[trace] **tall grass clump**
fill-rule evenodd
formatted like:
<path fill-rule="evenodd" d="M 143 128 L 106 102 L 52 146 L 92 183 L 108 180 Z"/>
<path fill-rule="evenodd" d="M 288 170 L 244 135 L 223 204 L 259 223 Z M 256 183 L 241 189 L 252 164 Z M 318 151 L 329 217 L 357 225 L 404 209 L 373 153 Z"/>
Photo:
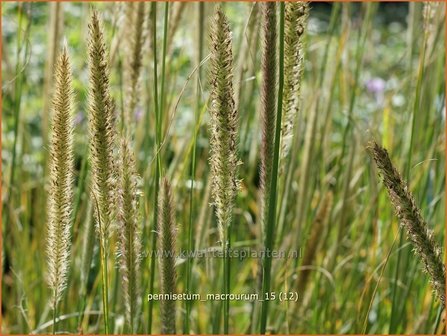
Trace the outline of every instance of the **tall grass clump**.
<path fill-rule="evenodd" d="M 210 84 L 211 88 L 210 99 L 210 158 L 212 186 L 212 199 L 217 218 L 219 238 L 224 256 L 224 292 L 229 293 L 230 262 L 226 252 L 230 246 L 229 235 L 232 219 L 235 199 L 239 186 L 239 182 L 237 178 L 237 168 L 240 163 L 238 158 L 237 149 L 238 123 L 238 113 L 235 107 L 233 84 L 233 62 L 231 33 L 228 20 L 219 5 L 215 11 L 210 30 Z M 228 333 L 229 301 L 225 299 L 224 306 L 224 333 Z"/>
<path fill-rule="evenodd" d="M 99 237 L 101 254 L 101 264 L 103 292 L 103 301 L 105 333 L 108 334 L 108 272 L 107 267 L 109 248 L 109 238 L 114 217 L 116 182 L 116 169 L 114 161 L 115 143 L 115 125 L 114 104 L 110 94 L 109 79 L 108 56 L 105 45 L 101 21 L 97 12 L 94 9 L 89 26 L 88 57 L 90 81 L 88 114 L 90 139 L 91 183 L 91 193 L 95 207 L 96 228 Z"/>
<path fill-rule="evenodd" d="M 293 131 L 296 119 L 299 111 L 302 75 L 303 71 L 303 58 L 304 56 L 303 39 L 308 16 L 308 2 L 287 2 L 285 6 L 285 17 L 284 56 L 284 86 L 283 105 L 284 113 L 282 124 L 282 143 L 281 158 L 286 157 L 290 149 L 293 135 Z"/>
<path fill-rule="evenodd" d="M 176 291 L 176 272 L 175 268 L 176 256 L 176 236 L 175 213 L 175 209 L 173 197 L 170 184 L 166 178 L 162 178 L 158 203 L 158 225 L 159 247 L 160 280 L 161 294 L 174 295 Z M 176 334 L 176 300 L 167 299 L 160 301 L 161 334 Z"/>
<path fill-rule="evenodd" d="M 374 160 L 378 168 L 396 214 L 399 219 L 401 226 L 406 230 L 408 238 L 412 244 L 415 252 L 422 261 L 425 271 L 429 276 L 433 287 L 437 296 L 440 300 L 443 307 L 445 307 L 445 296 L 446 290 L 445 283 L 445 267 L 441 257 L 441 251 L 436 242 L 431 231 L 422 216 L 420 210 L 417 206 L 413 196 L 409 190 L 407 185 L 402 179 L 399 173 L 392 163 L 386 150 L 374 142 L 369 142 L 367 149 Z"/>
<path fill-rule="evenodd" d="M 262 130 L 261 151 L 260 183 L 261 205 L 261 220 L 262 232 L 265 233 L 265 220 L 266 220 L 269 202 L 273 158 L 277 101 L 276 97 L 277 75 L 277 55 L 276 51 L 277 33 L 277 28 L 276 11 L 277 7 L 275 2 L 267 2 L 262 5 L 263 26 L 262 31 L 263 47 L 261 65 L 262 72 L 261 97 L 261 126 Z"/>
<path fill-rule="evenodd" d="M 129 141 L 123 137 L 121 145 L 121 158 L 120 162 L 121 166 L 119 198 L 119 211 L 118 215 L 119 225 L 119 250 L 120 268 L 122 279 L 122 284 L 124 299 L 126 310 L 126 320 L 128 324 L 129 330 L 133 334 L 137 327 L 139 313 L 138 308 L 138 302 L 140 298 L 139 281 L 139 276 L 141 256 L 141 232 L 139 228 L 139 198 L 138 181 L 133 154 L 131 151 Z"/>
<path fill-rule="evenodd" d="M 55 322 L 57 311 L 57 305 L 61 298 L 66 286 L 69 267 L 71 240 L 70 234 L 72 225 L 73 191 L 73 171 L 74 167 L 73 144 L 73 122 L 72 118 L 73 106 L 73 94 L 71 68 L 67 48 L 65 45 L 56 65 L 55 76 L 55 90 L 52 103 L 52 136 L 50 141 L 49 180 L 48 207 L 47 240 L 48 285 L 52 291 L 53 325 L 53 334 L 55 330 Z"/>

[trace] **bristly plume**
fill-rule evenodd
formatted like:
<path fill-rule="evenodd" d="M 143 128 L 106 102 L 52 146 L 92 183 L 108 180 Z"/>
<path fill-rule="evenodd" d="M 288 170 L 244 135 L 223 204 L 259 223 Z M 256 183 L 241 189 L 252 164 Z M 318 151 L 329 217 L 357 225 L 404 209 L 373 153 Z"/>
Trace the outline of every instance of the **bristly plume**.
<path fill-rule="evenodd" d="M 126 99 L 125 108 L 126 109 L 124 124 L 129 126 L 138 104 L 140 76 L 142 65 L 143 48 L 145 43 L 145 25 L 146 9 L 145 2 L 142 1 L 135 3 L 130 2 L 126 3 L 126 19 L 127 31 L 129 35 L 126 39 L 127 45 L 124 72 L 126 89 L 127 93 L 125 99 Z"/>
<path fill-rule="evenodd" d="M 91 179 L 93 198 L 95 202 L 95 213 L 97 228 L 101 242 L 107 252 L 108 238 L 110 231 L 110 226 L 114 217 L 116 182 L 117 175 L 114 160 L 116 147 L 115 140 L 116 136 L 114 108 L 114 104 L 110 95 L 109 80 L 108 56 L 105 45 L 101 22 L 98 13 L 94 9 L 89 27 L 88 55 L 90 79 L 88 116 L 89 122 L 90 143 Z"/>
<path fill-rule="evenodd" d="M 261 156 L 260 177 L 261 213 L 261 226 L 262 232 L 265 232 L 265 222 L 267 215 L 269 201 L 274 151 L 276 114 L 277 102 L 276 96 L 277 78 L 277 58 L 276 49 L 277 33 L 276 28 L 277 24 L 276 15 L 276 2 L 267 2 L 262 4 L 262 9 L 263 25 L 262 29 L 263 41 L 263 48 L 261 64 L 262 74 L 263 75 L 261 89 L 261 118 L 262 126 Z"/>
<path fill-rule="evenodd" d="M 308 12 L 308 2 L 286 2 L 285 7 L 285 29 L 284 52 L 284 80 L 283 103 L 284 116 L 282 122 L 282 141 L 281 145 L 282 149 L 281 154 L 283 158 L 287 156 L 292 141 L 294 125 L 299 111 L 301 86 L 303 67 L 303 57 L 304 53 L 303 42 L 303 38 L 307 24 Z"/>
<path fill-rule="evenodd" d="M 141 231 L 139 228 L 139 200 L 140 194 L 138 188 L 138 177 L 136 171 L 134 157 L 127 139 L 123 137 L 121 147 L 121 158 L 120 163 L 121 167 L 119 195 L 118 205 L 119 205 L 118 219 L 119 223 L 119 251 L 120 269 L 122 277 L 122 284 L 126 309 L 126 319 L 129 326 L 130 333 L 133 334 L 137 329 L 137 325 L 139 312 L 138 307 L 138 302 L 140 297 L 139 286 L 139 274 L 141 255 Z"/>
<path fill-rule="evenodd" d="M 158 210 L 158 218 L 159 252 L 159 257 L 161 281 L 161 294 L 172 294 L 176 293 L 176 272 L 175 268 L 176 254 L 176 236 L 175 211 L 174 202 L 170 185 L 166 177 L 162 179 L 159 197 Z M 161 334 L 176 334 L 176 300 L 163 300 L 160 302 L 161 316 Z"/>
<path fill-rule="evenodd" d="M 48 284 L 53 292 L 52 299 L 53 308 L 55 309 L 66 286 L 66 280 L 69 267 L 71 244 L 70 234 L 72 222 L 71 216 L 73 207 L 73 171 L 74 167 L 73 144 L 73 122 L 72 118 L 73 108 L 73 94 L 71 68 L 67 49 L 65 45 L 56 65 L 55 76 L 55 89 L 52 104 L 52 136 L 50 141 L 49 178 L 48 212 L 47 239 Z"/>
<path fill-rule="evenodd" d="M 445 307 L 445 294 L 446 290 L 445 283 L 445 268 L 441 256 L 441 251 L 436 242 L 430 229 L 422 217 L 421 213 L 416 204 L 413 196 L 408 189 L 407 185 L 402 179 L 399 173 L 392 163 L 386 150 L 374 142 L 369 142 L 367 149 L 374 160 L 380 172 L 382 179 L 401 225 L 407 232 L 408 238 L 413 245 L 415 253 L 420 257 L 425 269 L 429 276 L 433 287 L 438 297 L 441 301 L 443 307 Z"/>
<path fill-rule="evenodd" d="M 88 56 L 90 85 L 89 90 L 89 98 L 88 115 L 90 139 L 91 195 L 95 211 L 96 229 L 99 238 L 101 259 L 102 285 L 102 297 L 105 335 L 109 333 L 108 284 L 108 271 L 109 237 L 111 233 L 111 226 L 115 218 L 116 200 L 116 186 L 118 174 L 116 170 L 115 160 L 116 148 L 115 140 L 116 136 L 114 104 L 110 94 L 109 79 L 108 54 L 105 47 L 102 23 L 96 10 L 94 10 L 89 25 Z"/>
<path fill-rule="evenodd" d="M 237 154 L 238 114 L 235 106 L 233 84 L 233 61 L 231 35 L 228 20 L 220 7 L 217 7 L 210 30 L 210 83 L 211 87 L 210 108 L 210 161 L 213 187 L 212 191 L 213 201 L 218 221 L 219 238 L 222 245 L 225 245 L 227 229 L 232 219 L 234 203 L 239 186 L 239 182 L 237 178 L 237 168 L 240 163 Z"/>

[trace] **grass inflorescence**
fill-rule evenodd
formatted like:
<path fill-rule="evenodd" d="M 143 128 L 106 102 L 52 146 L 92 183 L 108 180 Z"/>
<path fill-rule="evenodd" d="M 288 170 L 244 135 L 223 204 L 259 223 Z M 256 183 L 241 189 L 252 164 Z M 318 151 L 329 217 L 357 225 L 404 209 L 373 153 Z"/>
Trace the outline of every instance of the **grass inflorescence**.
<path fill-rule="evenodd" d="M 55 90 L 52 103 L 52 121 L 51 125 L 52 135 L 50 142 L 50 151 L 49 174 L 50 175 L 48 201 L 48 220 L 46 245 L 48 269 L 48 284 L 52 292 L 52 301 L 53 315 L 56 316 L 57 306 L 66 287 L 70 261 L 73 200 L 74 170 L 73 139 L 73 93 L 71 69 L 67 48 L 65 45 L 57 62 L 55 74 Z M 53 317 L 53 333 L 55 326 L 55 317 Z"/>
<path fill-rule="evenodd" d="M 445 267 L 441 257 L 441 251 L 435 240 L 431 231 L 422 216 L 421 211 L 416 205 L 415 199 L 408 189 L 407 185 L 403 180 L 396 168 L 394 167 L 386 150 L 375 142 L 371 142 L 367 147 L 378 168 L 387 191 L 400 223 L 407 233 L 408 238 L 413 245 L 414 250 L 421 260 L 424 266 L 425 271 L 429 276 L 436 294 L 445 307 L 446 280 L 445 275 Z"/>
<path fill-rule="evenodd" d="M 103 301 L 105 333 L 109 333 L 108 310 L 108 268 L 109 240 L 116 212 L 117 170 L 115 158 L 117 146 L 115 142 L 116 138 L 116 127 L 115 105 L 110 93 L 109 80 L 108 55 L 104 40 L 102 24 L 98 12 L 94 9 L 89 26 L 89 50 L 88 54 L 90 78 L 89 111 L 90 152 L 91 178 L 91 191 L 95 211 L 96 225 L 101 251 L 101 265 L 103 281 Z"/>

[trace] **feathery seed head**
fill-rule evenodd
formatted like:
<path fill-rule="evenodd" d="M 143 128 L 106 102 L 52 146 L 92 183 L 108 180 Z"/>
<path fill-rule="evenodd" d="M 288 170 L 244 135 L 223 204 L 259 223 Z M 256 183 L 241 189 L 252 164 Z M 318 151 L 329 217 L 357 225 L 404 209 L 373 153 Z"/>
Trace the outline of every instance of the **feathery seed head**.
<path fill-rule="evenodd" d="M 441 251 L 433 237 L 433 235 L 427 224 L 422 217 L 420 210 L 417 206 L 413 196 L 397 170 L 393 165 L 386 150 L 380 146 L 375 142 L 370 142 L 367 147 L 368 152 L 374 160 L 379 170 L 382 179 L 401 225 L 407 232 L 408 238 L 413 245 L 415 253 L 420 257 L 425 269 L 429 276 L 434 289 L 443 306 L 445 306 L 445 267 L 441 257 Z"/>
<path fill-rule="evenodd" d="M 262 130 L 261 153 L 260 178 L 261 210 L 261 226 L 262 232 L 264 232 L 265 222 L 269 202 L 272 173 L 274 150 L 274 141 L 276 125 L 277 103 L 276 97 L 277 75 L 277 64 L 276 43 L 277 39 L 276 22 L 276 2 L 268 2 L 262 4 L 263 22 L 263 50 L 261 64 L 263 79 L 261 89 L 261 114 Z"/>
<path fill-rule="evenodd" d="M 139 202 L 138 177 L 136 171 L 134 158 L 129 144 L 129 140 L 123 138 L 121 143 L 120 178 L 120 186 L 118 194 L 119 247 L 120 270 L 122 275 L 122 282 L 126 311 L 126 319 L 132 333 L 137 329 L 138 311 L 137 307 L 140 296 L 139 293 L 139 273 L 141 254 L 141 232 L 139 228 Z"/>
<path fill-rule="evenodd" d="M 126 39 L 127 43 L 127 53 L 125 60 L 125 69 L 124 73 L 127 93 L 125 98 L 126 100 L 126 110 L 124 124 L 129 125 L 138 103 L 138 95 L 140 80 L 140 75 L 142 64 L 143 49 L 145 38 L 145 21 L 146 13 L 145 2 L 140 2 L 136 3 L 128 2 L 126 5 L 126 21 L 128 38 Z"/>
<path fill-rule="evenodd" d="M 176 272 L 175 267 L 176 255 L 176 237 L 175 210 L 171 187 L 166 177 L 161 180 L 161 188 L 159 196 L 158 211 L 158 229 L 160 252 L 159 257 L 161 280 L 161 292 L 164 294 L 174 294 L 176 291 Z M 160 302 L 161 316 L 162 334 L 176 334 L 176 305 L 174 300 L 164 300 Z"/>
<path fill-rule="evenodd" d="M 59 302 L 66 285 L 66 278 L 68 273 L 71 243 L 70 238 L 71 219 L 73 195 L 73 169 L 74 165 L 73 148 L 73 123 L 72 119 L 73 105 L 73 94 L 70 62 L 66 46 L 65 45 L 56 65 L 55 80 L 55 90 L 52 103 L 52 135 L 50 143 L 49 178 L 47 241 L 48 283 L 53 292 L 53 308 Z"/>
<path fill-rule="evenodd" d="M 112 221 L 116 194 L 116 168 L 114 163 L 115 149 L 115 125 L 114 104 L 110 94 L 109 82 L 108 55 L 106 50 L 102 28 L 102 23 L 96 10 L 94 10 L 89 25 L 88 58 L 90 79 L 89 98 L 89 111 L 90 157 L 92 172 L 92 195 L 96 203 L 95 210 L 95 214 L 97 222 L 97 229 L 100 235 L 102 243 L 107 245 L 107 238 L 109 234 L 109 227 Z"/>
<path fill-rule="evenodd" d="M 303 70 L 303 55 L 304 57 L 303 38 L 308 16 L 308 2 L 287 2 L 285 6 L 285 29 L 284 52 L 284 91 L 283 95 L 284 117 L 282 120 L 282 152 L 282 157 L 286 157 L 290 149 L 295 121 L 299 111 L 302 74 Z"/>
<path fill-rule="evenodd" d="M 233 61 L 231 39 L 231 34 L 228 21 L 220 6 L 218 5 L 211 25 L 210 34 L 210 47 L 211 51 L 210 64 L 211 105 L 210 110 L 210 161 L 213 187 L 212 195 L 218 221 L 219 237 L 222 245 L 225 241 L 225 231 L 231 221 L 235 197 L 239 188 L 239 182 L 237 178 L 237 168 L 240 163 L 237 156 L 237 141 L 238 115 L 235 105 L 233 87 Z"/>

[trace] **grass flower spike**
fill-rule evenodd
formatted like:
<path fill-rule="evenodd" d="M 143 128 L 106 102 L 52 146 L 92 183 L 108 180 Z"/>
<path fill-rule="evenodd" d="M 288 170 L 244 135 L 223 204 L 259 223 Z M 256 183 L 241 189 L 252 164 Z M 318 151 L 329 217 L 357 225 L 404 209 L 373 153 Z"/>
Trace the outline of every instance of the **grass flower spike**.
<path fill-rule="evenodd" d="M 98 13 L 94 10 L 89 27 L 88 56 L 90 81 L 88 114 L 90 138 L 91 184 L 92 197 L 95 207 L 96 226 L 100 241 L 103 279 L 103 305 L 105 321 L 105 330 L 108 334 L 108 304 L 107 265 L 109 249 L 109 236 L 111 232 L 111 225 L 114 219 L 114 210 L 116 206 L 116 169 L 114 161 L 114 153 L 116 149 L 115 140 L 116 136 L 114 106 L 110 93 L 109 81 L 108 54 L 105 47 L 102 25 Z"/>
<path fill-rule="evenodd" d="M 237 155 L 237 136 L 238 118 L 234 103 L 233 82 L 233 56 L 231 48 L 231 33 L 227 18 L 219 6 L 216 11 L 210 33 L 211 41 L 211 70 L 210 74 L 211 90 L 211 103 L 210 110 L 211 120 L 210 124 L 211 132 L 210 146 L 211 154 L 210 160 L 213 185 L 212 194 L 219 227 L 219 238 L 223 245 L 226 240 L 225 231 L 230 224 L 233 212 L 234 202 L 238 188 L 237 169 L 239 162 Z"/>
<path fill-rule="evenodd" d="M 127 92 L 126 97 L 126 111 L 124 123 L 129 126 L 138 103 L 139 93 L 140 76 L 142 65 L 143 49 L 145 38 L 145 14 L 146 16 L 145 2 L 138 2 L 136 3 L 130 2 L 125 4 L 126 6 L 126 25 L 128 25 L 128 34 L 129 32 L 127 47 L 128 48 L 125 60 L 125 70 L 126 88 Z"/>
<path fill-rule="evenodd" d="M 116 132 L 115 127 L 114 103 L 110 95 L 109 80 L 109 71 L 108 67 L 107 56 L 102 29 L 98 13 L 94 10 L 89 28 L 90 37 L 89 42 L 89 64 L 90 78 L 89 111 L 90 154 L 92 173 L 92 190 L 98 203 L 96 211 L 97 221 L 97 228 L 102 238 L 106 238 L 109 234 L 109 227 L 112 221 L 113 215 L 113 210 L 115 203 L 113 202 L 116 185 L 116 168 L 114 162 L 114 157 Z"/>
<path fill-rule="evenodd" d="M 230 261 L 226 252 L 230 247 L 229 233 L 232 220 L 235 198 L 239 188 L 239 182 L 237 178 L 237 168 L 240 163 L 237 155 L 238 114 L 235 105 L 233 83 L 233 61 L 231 35 L 228 20 L 219 5 L 216 9 L 210 31 L 210 47 L 211 51 L 210 62 L 210 84 L 211 88 L 210 125 L 210 155 L 212 187 L 212 198 L 216 213 L 218 224 L 219 239 L 224 253 L 223 264 L 223 291 L 228 294 L 230 290 L 229 284 L 230 276 Z M 228 334 L 229 322 L 229 302 L 227 298 L 224 302 L 224 334 Z"/>
<path fill-rule="evenodd" d="M 285 28 L 284 51 L 284 85 L 283 102 L 284 116 L 282 122 L 282 157 L 286 157 L 290 149 L 293 133 L 294 124 L 298 113 L 301 87 L 301 81 L 303 69 L 303 56 L 304 52 L 302 39 L 304 34 L 308 16 L 308 2 L 303 2 L 287 2 L 285 6 Z"/>
<path fill-rule="evenodd" d="M 413 245 L 415 253 L 419 256 L 430 279 L 436 294 L 444 307 L 445 305 L 445 295 L 446 291 L 445 282 L 445 267 L 441 257 L 441 251 L 436 243 L 432 233 L 427 224 L 422 217 L 421 213 L 416 204 L 413 196 L 408 189 L 407 185 L 402 179 L 399 173 L 392 163 L 390 159 L 387 151 L 376 143 L 373 142 L 369 144 L 367 149 L 374 160 L 380 172 L 382 179 L 401 225 L 407 232 L 408 238 Z"/>
<path fill-rule="evenodd" d="M 176 272 L 175 267 L 176 255 L 176 237 L 175 214 L 175 210 L 171 187 L 167 179 L 163 178 L 161 185 L 158 207 L 158 217 L 159 251 L 159 257 L 161 280 L 161 294 L 174 294 L 176 291 Z M 161 334 L 176 334 L 176 300 L 163 300 L 160 302 L 161 316 Z"/>
<path fill-rule="evenodd" d="M 211 120 L 210 124 L 211 132 L 210 146 L 211 154 L 210 160 L 213 185 L 212 194 L 218 220 L 219 238 L 223 244 L 226 240 L 226 231 L 231 222 L 235 197 L 238 190 L 237 167 L 239 163 L 237 155 L 237 137 L 238 117 L 234 101 L 232 65 L 233 61 L 231 41 L 231 35 L 228 20 L 219 6 L 216 11 L 210 33 L 211 41 L 211 70 L 210 74 L 211 94 L 211 103 L 210 110 Z"/>
<path fill-rule="evenodd" d="M 72 222 L 71 218 L 73 203 L 73 170 L 74 166 L 73 149 L 73 122 L 72 118 L 73 106 L 73 94 L 70 62 L 66 46 L 64 46 L 56 66 L 55 81 L 55 90 L 52 105 L 52 135 L 50 143 L 50 152 L 49 171 L 50 177 L 49 184 L 48 207 L 47 240 L 48 284 L 53 293 L 52 298 L 53 313 L 55 318 L 57 305 L 67 284 L 67 276 L 69 265 L 71 241 L 70 233 Z M 53 332 L 55 327 L 53 323 Z"/>
<path fill-rule="evenodd" d="M 129 141 L 123 137 L 121 147 L 121 168 L 119 198 L 119 211 L 118 215 L 119 225 L 119 249 L 120 269 L 122 276 L 122 282 L 123 292 L 126 309 L 126 317 L 130 332 L 132 334 L 137 330 L 138 313 L 138 302 L 140 298 L 139 285 L 139 275 L 141 255 L 141 235 L 139 227 L 139 196 L 137 176 L 133 154 L 130 148 Z"/>
<path fill-rule="evenodd" d="M 262 131 L 261 154 L 260 184 L 261 186 L 261 214 L 262 232 L 265 233 L 265 220 L 266 220 L 269 202 L 272 169 L 274 152 L 275 131 L 277 99 L 276 98 L 277 76 L 277 56 L 276 49 L 277 33 L 276 28 L 277 24 L 276 15 L 276 2 L 267 2 L 262 4 L 263 22 L 263 45 L 262 62 L 261 66 L 262 70 L 263 78 L 261 89 L 261 109 Z"/>

